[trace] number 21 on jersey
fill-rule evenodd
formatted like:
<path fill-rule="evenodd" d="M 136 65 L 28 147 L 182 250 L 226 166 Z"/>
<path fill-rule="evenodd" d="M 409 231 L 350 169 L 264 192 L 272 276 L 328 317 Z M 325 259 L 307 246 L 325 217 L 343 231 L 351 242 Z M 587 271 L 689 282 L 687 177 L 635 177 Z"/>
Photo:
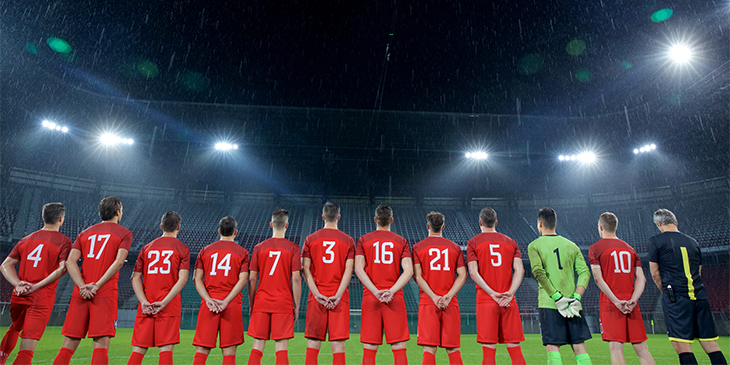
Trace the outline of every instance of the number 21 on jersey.
<path fill-rule="evenodd" d="M 439 250 L 438 248 L 433 247 L 429 249 L 429 256 L 434 258 L 430 262 L 430 269 L 434 271 L 450 271 L 448 249 Z M 443 256 L 443 267 L 439 261 Z"/>

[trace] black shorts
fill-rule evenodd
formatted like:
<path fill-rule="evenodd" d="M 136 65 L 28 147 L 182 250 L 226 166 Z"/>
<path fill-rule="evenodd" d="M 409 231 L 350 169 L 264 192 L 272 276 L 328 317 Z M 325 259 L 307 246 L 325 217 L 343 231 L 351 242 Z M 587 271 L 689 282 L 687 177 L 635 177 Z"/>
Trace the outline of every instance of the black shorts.
<path fill-rule="evenodd" d="M 662 298 L 663 309 L 668 335 L 670 340 L 679 342 L 692 343 L 696 339 L 703 341 L 711 341 L 719 339 L 716 329 L 712 312 L 708 300 L 690 300 L 687 296 L 676 294 L 676 302 L 671 303 L 667 295 L 663 293 Z"/>
<path fill-rule="evenodd" d="M 589 328 L 585 319 L 584 311 L 580 311 L 581 317 L 565 318 L 555 309 L 543 308 L 538 308 L 540 326 L 544 346 L 549 345 L 555 345 L 576 344 L 584 342 L 592 338 Z"/>

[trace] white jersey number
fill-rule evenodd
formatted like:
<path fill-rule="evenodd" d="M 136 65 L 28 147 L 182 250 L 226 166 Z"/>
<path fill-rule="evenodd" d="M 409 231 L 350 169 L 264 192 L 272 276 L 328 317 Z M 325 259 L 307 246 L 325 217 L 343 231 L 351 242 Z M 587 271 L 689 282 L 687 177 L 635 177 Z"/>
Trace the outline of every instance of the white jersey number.
<path fill-rule="evenodd" d="M 613 251 L 611 254 L 614 260 L 614 267 L 615 265 L 614 273 L 631 273 L 631 253 L 627 251 L 619 251 L 617 256 L 617 251 Z"/>
<path fill-rule="evenodd" d="M 333 263 L 335 258 L 335 254 L 334 254 L 333 250 L 332 250 L 336 243 L 335 241 L 323 241 L 323 244 L 325 248 L 325 254 L 329 256 L 327 257 L 323 256 L 322 259 L 324 263 L 329 264 Z"/>
<path fill-rule="evenodd" d="M 448 248 L 441 251 L 437 248 L 429 248 L 429 256 L 435 256 L 430 263 L 430 270 L 441 271 L 443 266 L 439 263 L 436 263 L 441 259 L 443 254 L 444 263 L 443 267 L 443 271 L 450 271 L 448 253 Z"/>
<path fill-rule="evenodd" d="M 502 264 L 502 257 L 500 252 L 495 252 L 494 249 L 498 249 L 500 245 L 496 244 L 490 244 L 489 247 L 491 256 L 493 257 L 491 261 L 493 267 L 500 267 Z M 496 261 L 495 259 L 494 257 L 496 257 Z"/>
<path fill-rule="evenodd" d="M 279 262 L 281 251 L 269 251 L 269 258 L 276 256 L 274 257 L 276 257 L 274 262 L 269 273 L 270 277 L 274 272 Z"/>
<path fill-rule="evenodd" d="M 173 255 L 174 251 L 170 250 L 165 250 L 161 251 L 157 250 L 152 250 L 148 252 L 147 258 L 153 260 L 148 265 L 148 269 L 147 274 L 169 274 L 171 271 L 171 264 L 170 257 Z M 160 260 L 161 255 L 163 258 L 161 263 L 165 266 L 159 267 L 155 266 Z"/>
<path fill-rule="evenodd" d="M 378 241 L 372 244 L 375 249 L 375 256 L 374 263 L 393 264 L 393 254 L 392 249 L 395 245 L 391 242 L 383 242 L 382 244 Z M 392 251 L 388 251 L 389 248 Z"/>
<path fill-rule="evenodd" d="M 91 242 L 90 245 L 89 253 L 87 254 L 87 258 L 91 258 L 98 259 L 100 258 L 107 244 L 107 243 L 111 236 L 111 234 L 106 234 L 102 235 L 92 235 L 87 238 Z M 95 245 L 97 241 L 102 241 L 103 239 L 103 244 L 96 255 L 94 255 Z"/>
<path fill-rule="evenodd" d="M 40 244 L 32 251 L 28 254 L 27 259 L 27 260 L 32 261 L 34 261 L 33 267 L 37 267 L 38 264 L 41 260 L 41 253 L 44 246 L 44 244 Z"/>
<path fill-rule="evenodd" d="M 216 265 L 218 258 L 218 252 L 212 254 L 211 257 L 213 261 L 212 269 L 210 273 L 211 277 L 217 275 L 216 270 L 224 270 L 224 276 L 228 276 L 229 272 L 231 269 L 230 263 L 231 253 L 226 254 L 220 262 Z"/>

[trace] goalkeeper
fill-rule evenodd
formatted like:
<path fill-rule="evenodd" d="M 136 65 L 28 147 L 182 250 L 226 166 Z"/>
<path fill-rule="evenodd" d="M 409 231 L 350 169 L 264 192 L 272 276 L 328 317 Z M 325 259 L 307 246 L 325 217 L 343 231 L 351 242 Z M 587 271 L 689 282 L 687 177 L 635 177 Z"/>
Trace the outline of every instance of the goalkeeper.
<path fill-rule="evenodd" d="M 578 365 L 591 365 L 591 360 L 586 350 L 585 341 L 592 338 L 588 325 L 580 312 L 582 308 L 580 300 L 586 289 L 590 276 L 589 269 L 578 246 L 569 240 L 555 233 L 557 218 L 555 211 L 551 208 L 544 208 L 539 211 L 537 226 L 541 236 L 528 245 L 528 252 L 533 274 L 539 284 L 540 289 L 538 295 L 539 319 L 543 344 L 547 349 L 547 365 L 563 365 L 559 350 L 562 345 L 571 344 Z M 575 274 L 579 275 L 576 287 Z"/>

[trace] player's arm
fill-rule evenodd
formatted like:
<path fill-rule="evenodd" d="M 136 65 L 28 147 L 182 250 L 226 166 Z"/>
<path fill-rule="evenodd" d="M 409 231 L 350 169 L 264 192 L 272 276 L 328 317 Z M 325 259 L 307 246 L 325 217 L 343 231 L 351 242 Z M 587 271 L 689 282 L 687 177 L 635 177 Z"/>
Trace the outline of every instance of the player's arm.
<path fill-rule="evenodd" d="M 78 264 L 81 255 L 81 251 L 77 249 L 72 248 L 69 253 L 66 268 L 71 278 L 79 289 L 81 296 L 87 299 L 93 298 L 93 293 L 89 293 L 86 289 L 86 285 L 87 285 L 84 281 L 79 269 Z"/>
<path fill-rule="evenodd" d="M 49 284 L 54 282 L 63 276 L 66 272 L 66 261 L 59 261 L 59 267 L 50 274 L 45 278 L 39 282 L 34 284 L 30 284 L 30 289 L 23 295 L 26 295 L 38 290 L 48 285 Z"/>
<path fill-rule="evenodd" d="M 634 290 L 632 296 L 629 302 L 629 305 L 631 309 L 637 304 L 639 299 L 643 293 L 645 288 L 646 280 L 643 270 L 641 266 L 637 266 L 635 274 Z"/>
<path fill-rule="evenodd" d="M 585 261 L 584 257 L 577 246 L 574 246 L 577 252 L 575 258 L 574 265 L 574 269 L 578 277 L 577 279 L 575 293 L 577 293 L 579 299 L 584 294 L 588 285 L 590 277 L 590 271 Z"/>
<path fill-rule="evenodd" d="M 405 257 L 401 259 L 401 264 L 402 272 L 400 276 L 394 285 L 390 289 L 391 293 L 395 293 L 403 288 L 413 276 L 413 268 L 412 259 L 409 257 Z"/>
<path fill-rule="evenodd" d="M 434 303 L 437 307 L 441 307 L 440 303 L 441 299 L 441 296 L 436 295 L 425 280 L 422 275 L 423 274 L 421 265 L 422 264 L 418 263 L 414 265 L 415 276 L 414 277 L 416 282 L 420 288 Z"/>
<path fill-rule="evenodd" d="M 355 273 L 358 278 L 361 282 L 376 298 L 380 298 L 382 291 L 377 288 L 367 274 L 365 270 L 365 255 L 356 255 L 355 260 Z"/>
<path fill-rule="evenodd" d="M 210 311 L 217 313 L 219 313 L 221 310 L 219 306 L 212 298 L 209 294 L 203 280 L 203 278 L 205 271 L 204 269 L 195 269 L 194 272 L 193 282 L 197 292 L 205 302 Z M 246 273 L 246 279 L 248 276 L 248 272 L 244 272 L 240 274 Z M 241 276 L 239 274 L 239 282 Z M 241 289 L 244 287 L 242 285 Z"/>
<path fill-rule="evenodd" d="M 619 300 L 605 281 L 602 276 L 602 271 L 600 265 L 592 265 L 592 269 L 594 276 L 594 280 L 596 284 L 599 288 L 609 299 L 616 307 L 624 313 L 628 313 L 625 308 L 627 301 Z"/>
<path fill-rule="evenodd" d="M 131 279 L 132 286 L 135 294 L 141 306 L 143 314 L 151 314 L 150 311 L 151 310 L 150 305 L 145 293 L 142 278 L 142 272 L 133 272 Z"/>
<path fill-rule="evenodd" d="M 315 281 L 311 272 L 311 265 L 312 261 L 310 257 L 302 257 L 302 262 L 303 274 L 307 285 L 310 291 L 319 304 L 326 306 L 328 298 L 321 294 L 316 285 Z"/>
<path fill-rule="evenodd" d="M 528 254 L 530 261 L 533 275 L 540 285 L 541 288 L 546 292 L 548 296 L 552 296 L 558 292 L 547 277 L 546 271 L 543 265 L 543 261 L 541 256 L 538 250 L 531 244 L 528 248 Z"/>
<path fill-rule="evenodd" d="M 466 280 L 466 266 L 461 267 L 457 268 L 456 273 L 457 273 L 457 277 L 448 293 L 442 297 L 442 307 L 445 309 L 453 298 L 459 291 L 463 286 Z"/>
<path fill-rule="evenodd" d="M 508 306 L 514 296 L 522 281 L 525 273 L 524 266 L 521 258 L 515 257 L 513 260 L 513 273 L 511 285 L 509 290 L 505 293 L 503 293 L 503 297 L 500 303 L 500 305 L 505 307 Z"/>
<path fill-rule="evenodd" d="M 98 289 L 99 289 L 115 275 L 122 267 L 125 261 L 129 251 L 123 248 L 117 250 L 117 255 L 114 261 L 107 270 L 101 278 L 95 283 L 89 284 L 91 286 L 90 290 L 95 294 Z M 187 273 L 186 275 L 186 281 L 187 279 Z"/>
<path fill-rule="evenodd" d="M 17 274 L 15 267 L 19 260 L 12 258 L 8 256 L 3 262 L 0 266 L 0 271 L 2 274 L 11 285 L 13 285 L 16 295 L 24 294 L 28 290 L 27 285 L 30 284 L 20 280 Z"/>
<path fill-rule="evenodd" d="M 224 310 L 227 305 L 232 301 L 241 293 L 245 286 L 248 280 L 249 273 L 246 271 L 242 271 L 244 272 L 239 273 L 239 277 L 238 281 L 231 291 L 223 300 L 225 305 L 221 306 L 221 311 Z"/>
<path fill-rule="evenodd" d="M 153 314 L 157 314 L 167 305 L 179 294 L 186 284 L 189 276 L 189 269 L 180 269 L 177 282 L 173 286 L 162 301 L 152 303 L 154 310 Z"/>
<path fill-rule="evenodd" d="M 340 284 L 336 293 L 334 297 L 330 297 L 329 299 L 332 304 L 332 309 L 334 309 L 339 303 L 344 293 L 348 286 L 353 273 L 354 259 L 347 259 L 346 261 L 345 270 L 342 277 Z"/>
<path fill-rule="evenodd" d="M 491 297 L 496 301 L 497 301 L 501 298 L 502 294 L 495 291 L 488 285 L 479 272 L 478 261 L 468 261 L 469 272 L 472 279 L 477 285 Z"/>
<path fill-rule="evenodd" d="M 655 284 L 660 291 L 663 291 L 661 274 L 659 268 L 659 264 L 656 262 L 651 262 L 650 260 L 650 272 L 653 280 Z"/>
<path fill-rule="evenodd" d="M 249 314 L 251 313 L 252 309 L 254 306 L 255 294 L 257 286 L 258 272 L 259 271 L 250 270 L 249 273 L 248 283 L 249 305 Z"/>
<path fill-rule="evenodd" d="M 301 276 L 301 272 L 298 270 L 292 272 L 292 283 L 293 297 L 295 305 L 294 312 L 294 318 L 295 324 L 298 319 L 301 297 L 301 285 L 302 281 Z"/>

